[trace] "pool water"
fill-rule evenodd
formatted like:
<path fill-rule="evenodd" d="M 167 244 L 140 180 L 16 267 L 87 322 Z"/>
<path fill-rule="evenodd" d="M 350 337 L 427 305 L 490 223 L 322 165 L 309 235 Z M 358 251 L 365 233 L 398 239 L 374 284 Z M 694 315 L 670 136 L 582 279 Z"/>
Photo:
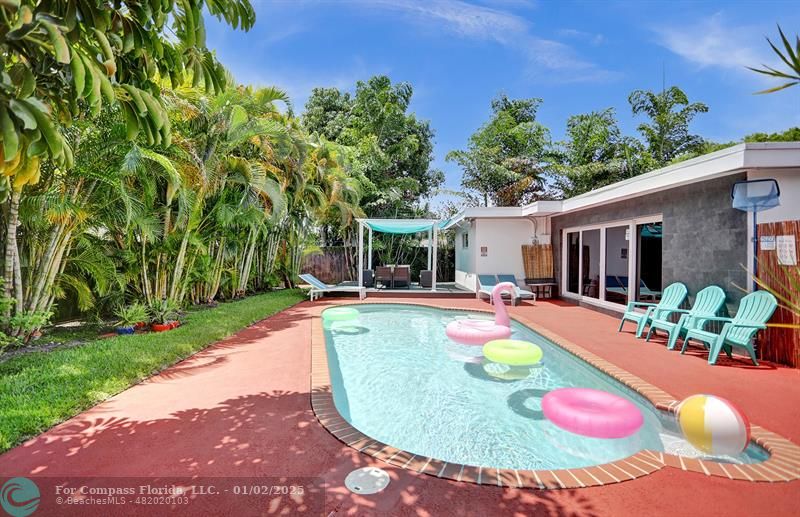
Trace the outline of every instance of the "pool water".
<path fill-rule="evenodd" d="M 647 449 L 728 462 L 751 463 L 766 459 L 767 453 L 752 443 L 740 456 L 711 458 L 696 450 L 681 437 L 674 416 L 657 410 L 637 393 L 523 325 L 512 321 L 512 338 L 533 342 L 542 348 L 544 355 L 538 367 L 510 368 L 482 359 L 481 348 L 454 344 L 445 335 L 446 324 L 458 317 L 488 318 L 486 314 L 448 311 L 418 306 L 377 304 L 358 306 L 358 320 L 324 323 L 334 403 L 344 419 L 367 436 L 419 456 L 426 456 L 451 463 L 500 468 L 529 469 L 554 469 L 583 467 L 611 462 Z M 560 429 L 546 419 L 541 411 L 541 397 L 550 390 L 566 387 L 585 387 L 607 391 L 632 401 L 643 412 L 644 424 L 636 434 L 623 439 L 601 439 L 585 437 Z"/>

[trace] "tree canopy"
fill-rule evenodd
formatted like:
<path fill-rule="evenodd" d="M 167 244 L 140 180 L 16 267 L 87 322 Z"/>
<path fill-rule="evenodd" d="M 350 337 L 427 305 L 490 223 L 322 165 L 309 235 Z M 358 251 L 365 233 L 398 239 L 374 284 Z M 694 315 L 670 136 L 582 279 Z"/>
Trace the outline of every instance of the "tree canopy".
<path fill-rule="evenodd" d="M 345 147 L 346 160 L 354 175 L 367 180 L 363 203 L 367 215 L 391 217 L 409 214 L 408 210 L 423 198 L 432 194 L 443 183 L 443 173 L 429 168 L 433 158 L 433 132 L 428 122 L 419 120 L 408 110 L 414 90 L 408 83 L 393 83 L 387 76 L 376 76 L 366 81 L 357 82 L 354 96 L 334 88 L 314 88 L 301 119 L 308 130 Z"/>
<path fill-rule="evenodd" d="M 688 126 L 697 114 L 708 112 L 708 108 L 705 104 L 698 102 L 690 103 L 686 94 L 678 86 L 673 86 L 659 93 L 643 90 L 635 90 L 628 97 L 634 115 L 642 114 L 648 117 L 650 121 L 640 124 L 637 129 L 642 134 L 650 154 L 659 165 L 665 165 L 679 155 L 695 150 L 702 144 L 703 140 L 700 136 L 691 134 Z"/>
<path fill-rule="evenodd" d="M 457 150 L 449 152 L 446 159 L 459 165 L 463 168 L 462 186 L 475 191 L 482 197 L 484 206 L 491 202 L 502 207 L 535 200 L 542 195 L 544 189 L 541 162 L 549 141 L 549 131 L 536 120 L 536 113 L 541 102 L 539 98 L 510 99 L 505 95 L 500 95 L 492 101 L 492 114 L 489 120 L 471 136 L 466 150 Z"/>

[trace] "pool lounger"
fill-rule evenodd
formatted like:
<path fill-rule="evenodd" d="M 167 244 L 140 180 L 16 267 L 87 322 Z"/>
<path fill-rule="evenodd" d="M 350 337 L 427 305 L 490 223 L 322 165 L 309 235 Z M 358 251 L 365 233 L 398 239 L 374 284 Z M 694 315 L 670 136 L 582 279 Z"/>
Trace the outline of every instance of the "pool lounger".
<path fill-rule="evenodd" d="M 321 281 L 311 274 L 300 274 L 299 277 L 305 282 L 311 285 L 312 288 L 309 292 L 310 300 L 313 301 L 323 296 L 327 292 L 358 292 L 359 298 L 363 300 L 366 296 L 366 288 L 355 286 L 339 286 L 327 284 Z"/>

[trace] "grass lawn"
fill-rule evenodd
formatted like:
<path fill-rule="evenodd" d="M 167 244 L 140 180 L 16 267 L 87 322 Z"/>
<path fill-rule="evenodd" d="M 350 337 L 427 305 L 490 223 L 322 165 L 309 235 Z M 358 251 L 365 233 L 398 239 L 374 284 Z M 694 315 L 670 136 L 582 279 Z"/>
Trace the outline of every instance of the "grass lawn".
<path fill-rule="evenodd" d="M 31 353 L 0 363 L 0 453 L 61 422 L 219 340 L 253 323 L 287 308 L 303 300 L 304 296 L 301 290 L 283 290 L 249 297 L 244 300 L 222 304 L 216 308 L 189 312 L 180 328 L 162 333 L 150 333 L 95 340 L 74 348 L 59 349 L 44 353 Z"/>

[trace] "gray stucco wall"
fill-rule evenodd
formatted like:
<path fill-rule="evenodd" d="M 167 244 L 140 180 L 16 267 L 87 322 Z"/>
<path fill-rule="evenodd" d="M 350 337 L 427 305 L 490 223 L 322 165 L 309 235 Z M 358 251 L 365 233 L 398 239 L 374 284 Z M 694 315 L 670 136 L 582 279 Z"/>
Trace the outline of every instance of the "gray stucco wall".
<path fill-rule="evenodd" d="M 661 213 L 663 217 L 662 266 L 662 281 L 664 286 L 679 280 L 687 285 L 691 300 L 701 288 L 715 283 L 727 292 L 729 309 L 735 309 L 743 293 L 731 284 L 746 286 L 749 278 L 742 266 L 747 263 L 747 214 L 731 207 L 730 190 L 733 183 L 746 178 L 746 174 L 742 173 L 660 192 L 607 205 L 558 216 L 552 219 L 552 236 L 556 277 L 561 282 L 561 241 L 564 228 L 638 217 Z"/>

